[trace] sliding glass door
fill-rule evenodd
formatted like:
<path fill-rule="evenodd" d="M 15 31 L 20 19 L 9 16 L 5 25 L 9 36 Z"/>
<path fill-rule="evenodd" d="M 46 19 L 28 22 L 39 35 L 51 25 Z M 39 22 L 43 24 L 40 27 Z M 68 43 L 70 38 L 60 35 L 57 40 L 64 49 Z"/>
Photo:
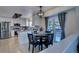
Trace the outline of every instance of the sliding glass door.
<path fill-rule="evenodd" d="M 54 19 L 53 18 L 49 18 L 48 20 L 47 31 L 51 31 L 52 34 L 54 31 Z"/>
<path fill-rule="evenodd" d="M 51 17 L 50 17 L 46 20 L 48 20 L 47 27 L 47 31 L 51 31 L 51 33 L 54 33 L 54 42 L 60 42 L 61 38 L 61 28 L 59 23 L 58 16 L 53 16 Z"/>
<path fill-rule="evenodd" d="M 54 37 L 55 41 L 54 39 L 55 42 L 60 42 L 61 38 L 61 33 L 62 31 L 60 25 L 58 18 L 58 16 L 55 16 L 54 24 L 55 22 L 54 27 L 55 25 L 54 32 Z"/>

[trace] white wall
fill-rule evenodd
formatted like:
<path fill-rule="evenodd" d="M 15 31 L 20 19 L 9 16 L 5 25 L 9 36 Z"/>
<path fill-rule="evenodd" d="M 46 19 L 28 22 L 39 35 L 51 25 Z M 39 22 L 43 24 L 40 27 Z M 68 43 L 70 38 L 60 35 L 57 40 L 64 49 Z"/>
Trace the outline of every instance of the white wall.
<path fill-rule="evenodd" d="M 32 23 L 33 22 L 32 24 L 33 26 L 38 25 L 42 24 L 41 23 L 41 22 L 40 18 L 36 15 L 34 16 L 33 17 Z"/>
<path fill-rule="evenodd" d="M 38 25 L 41 27 L 43 27 L 43 30 L 45 30 L 45 18 L 38 18 L 40 17 L 36 15 L 34 16 L 33 17 L 32 21 L 33 23 L 32 24 L 33 26 Z"/>
<path fill-rule="evenodd" d="M 78 29 L 77 25 L 78 25 L 77 21 L 76 17 L 77 19 L 76 15 L 76 11 L 77 10 L 73 9 L 69 11 L 68 11 L 66 15 L 66 19 L 65 26 L 65 35 L 68 36 L 72 34 L 77 32 L 77 27 Z"/>
<path fill-rule="evenodd" d="M 43 27 L 44 32 L 45 30 L 45 18 L 42 18 L 41 21 L 40 26 Z"/>
<path fill-rule="evenodd" d="M 79 35 L 79 7 L 76 7 L 76 13 L 77 25 L 77 30 L 78 28 L 77 32 Z"/>
<path fill-rule="evenodd" d="M 74 6 L 58 6 L 60 7 L 56 7 L 52 9 L 51 9 L 45 13 L 45 16 L 49 16 L 59 13 L 63 11 L 65 11 L 69 9 L 74 8 Z"/>

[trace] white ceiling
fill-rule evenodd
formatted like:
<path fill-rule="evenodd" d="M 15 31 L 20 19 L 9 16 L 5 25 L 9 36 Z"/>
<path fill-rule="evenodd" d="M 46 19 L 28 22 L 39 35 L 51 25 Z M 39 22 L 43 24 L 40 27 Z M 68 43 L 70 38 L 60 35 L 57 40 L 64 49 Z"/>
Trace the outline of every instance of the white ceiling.
<path fill-rule="evenodd" d="M 22 17 L 26 18 L 33 14 L 33 13 L 37 13 L 39 11 L 39 7 L 37 6 L 0 6 L 0 17 L 11 17 L 15 14 L 13 13 L 21 13 L 22 15 Z M 45 11 L 51 8 L 54 8 L 56 6 L 43 6 L 43 11 Z"/>

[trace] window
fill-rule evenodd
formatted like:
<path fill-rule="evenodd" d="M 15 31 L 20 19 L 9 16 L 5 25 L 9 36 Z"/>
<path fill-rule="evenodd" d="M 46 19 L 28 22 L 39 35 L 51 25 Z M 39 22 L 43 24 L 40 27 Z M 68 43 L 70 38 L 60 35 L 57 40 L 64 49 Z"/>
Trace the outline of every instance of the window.
<path fill-rule="evenodd" d="M 27 20 L 26 22 L 26 26 L 30 26 L 31 28 L 32 24 L 32 20 Z"/>
<path fill-rule="evenodd" d="M 29 26 L 32 26 L 32 21 L 29 21 Z"/>
<path fill-rule="evenodd" d="M 48 21 L 47 30 L 50 31 L 54 32 L 54 42 L 60 42 L 61 38 L 61 28 L 59 23 L 58 16 L 55 16 L 48 18 Z"/>
<path fill-rule="evenodd" d="M 54 36 L 55 40 L 53 41 L 58 42 L 61 40 L 61 28 L 59 23 L 58 16 L 55 17 L 55 22 L 54 26 L 55 26 L 54 32 Z"/>
<path fill-rule="evenodd" d="M 54 32 L 54 19 L 50 18 L 48 20 L 48 26 L 47 31 L 49 31 Z"/>

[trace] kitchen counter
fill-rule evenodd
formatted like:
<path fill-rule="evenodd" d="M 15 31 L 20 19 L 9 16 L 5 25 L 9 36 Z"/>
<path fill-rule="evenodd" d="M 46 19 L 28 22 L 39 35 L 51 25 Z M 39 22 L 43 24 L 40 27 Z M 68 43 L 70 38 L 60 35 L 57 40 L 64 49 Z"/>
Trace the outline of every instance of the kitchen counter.
<path fill-rule="evenodd" d="M 18 31 L 18 35 L 19 43 L 22 44 L 28 43 L 28 40 L 27 31 Z"/>

